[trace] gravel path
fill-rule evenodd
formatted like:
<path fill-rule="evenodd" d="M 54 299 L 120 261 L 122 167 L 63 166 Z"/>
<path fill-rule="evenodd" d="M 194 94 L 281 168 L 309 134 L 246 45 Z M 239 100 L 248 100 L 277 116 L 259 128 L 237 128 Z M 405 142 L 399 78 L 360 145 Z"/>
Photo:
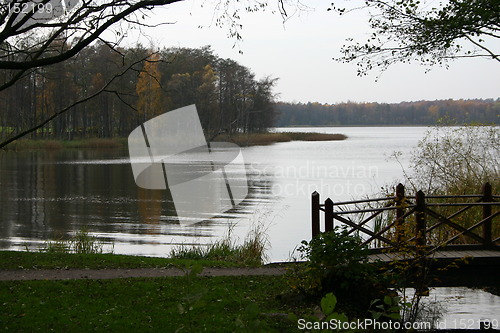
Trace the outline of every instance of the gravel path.
<path fill-rule="evenodd" d="M 178 268 L 138 268 L 136 269 L 50 269 L 28 270 L 0 270 L 0 281 L 38 280 L 58 280 L 81 279 L 107 279 L 124 278 L 147 277 L 163 277 L 184 276 L 186 272 Z M 259 267 L 257 268 L 204 268 L 202 272 L 199 276 L 241 276 L 264 275 L 282 275 L 286 270 L 282 267 Z"/>

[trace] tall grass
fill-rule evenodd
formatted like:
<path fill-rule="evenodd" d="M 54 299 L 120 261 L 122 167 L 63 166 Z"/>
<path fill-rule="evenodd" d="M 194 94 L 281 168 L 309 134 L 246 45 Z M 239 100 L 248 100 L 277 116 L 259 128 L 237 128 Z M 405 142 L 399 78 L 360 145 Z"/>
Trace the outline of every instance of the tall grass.
<path fill-rule="evenodd" d="M 85 148 L 98 149 L 114 149 L 127 147 L 127 138 L 84 138 L 86 139 L 64 140 L 40 139 L 33 140 L 31 139 L 24 139 L 18 140 L 8 145 L 3 149 L 10 150 L 47 150 L 70 149 L 81 149 Z M 264 132 L 262 133 L 240 133 L 231 135 L 223 134 L 217 136 L 213 141 L 227 141 L 232 142 L 240 146 L 268 145 L 274 143 L 296 141 L 321 141 L 344 140 L 348 137 L 342 134 L 309 133 L 305 132 L 288 132 L 276 133 Z"/>
<path fill-rule="evenodd" d="M 467 125 L 458 127 L 437 126 L 429 130 L 423 139 L 419 141 L 418 146 L 411 154 L 411 160 L 410 171 L 405 170 L 405 181 L 416 190 L 422 190 L 428 194 L 465 194 L 477 192 L 477 187 L 486 182 L 491 182 L 497 193 L 500 185 L 500 127 L 493 125 Z"/>
<path fill-rule="evenodd" d="M 291 138 L 285 134 L 281 133 L 240 133 L 242 134 L 226 135 L 222 135 L 215 138 L 215 141 L 227 141 L 232 142 L 240 146 L 268 145 L 274 143 L 283 142 L 287 142 L 291 141 Z"/>
<path fill-rule="evenodd" d="M 39 252 L 56 253 L 67 253 L 90 254 L 99 254 L 103 253 L 104 242 L 100 240 L 96 237 L 91 235 L 86 229 L 80 229 L 74 236 L 67 240 L 60 239 L 58 240 L 46 241 L 43 246 L 39 248 Z"/>
<path fill-rule="evenodd" d="M 297 132 L 284 132 L 282 133 L 288 136 L 294 141 L 335 141 L 348 139 L 346 135 L 342 134 L 334 133 L 336 134 L 322 133 Z"/>
<path fill-rule="evenodd" d="M 410 172 L 405 172 L 405 182 L 413 187 L 414 191 L 422 190 L 428 195 L 459 195 L 482 194 L 482 186 L 488 181 L 492 186 L 493 195 L 498 195 L 500 187 L 500 127 L 492 125 L 467 125 L 458 127 L 437 126 L 428 131 L 411 155 Z M 456 217 L 454 221 L 462 226 L 467 228 L 482 220 L 482 207 L 474 207 Z M 439 227 L 429 238 L 437 243 L 458 232 L 448 227 Z M 440 203 L 475 202 L 478 198 L 449 198 L 445 199 L 434 199 L 433 202 Z M 446 217 L 458 211 L 462 207 L 435 207 L 437 212 Z M 500 227 L 499 223 L 493 223 L 493 238 L 500 237 Z M 453 243 L 470 243 L 473 239 L 462 236 Z M 481 234 L 481 228 L 474 230 L 477 234 Z"/>
<path fill-rule="evenodd" d="M 266 253 L 269 241 L 266 233 L 267 229 L 262 222 L 253 226 L 245 238 L 242 244 L 239 244 L 233 235 L 234 224 L 230 226 L 227 233 L 223 238 L 205 246 L 201 245 L 181 245 L 172 249 L 170 253 L 170 257 L 176 259 L 185 259 L 206 260 L 234 262 L 240 265 L 249 266 L 257 266 L 261 265 L 268 259 Z"/>
<path fill-rule="evenodd" d="M 418 145 L 411 153 L 409 170 L 402 166 L 404 177 L 401 181 L 405 186 L 406 196 L 414 196 L 417 190 L 423 190 L 426 196 L 446 196 L 481 195 L 484 183 L 489 182 L 492 186 L 493 194 L 499 195 L 500 183 L 500 130 L 498 126 L 467 125 L 459 127 L 436 126 L 428 131 L 423 139 L 419 141 Z M 482 220 L 483 208 L 479 206 L 475 206 L 454 217 L 452 221 L 463 227 L 468 228 Z M 441 225 L 428 234 L 427 239 L 428 244 L 437 246 L 448 240 L 460 232 L 447 225 Z M 455 197 L 457 198 L 427 198 L 426 203 L 475 203 L 479 198 Z M 395 219 L 394 211 L 388 211 L 379 215 L 374 225 L 374 231 L 380 230 Z M 436 206 L 430 208 L 445 217 L 451 216 L 464 207 Z M 475 240 L 465 235 L 461 235 L 451 244 L 474 244 Z M 378 195 L 391 197 L 395 195 L 395 186 L 385 186 Z M 404 229 L 411 235 L 414 231 L 414 217 L 410 216 L 406 220 Z M 500 223 L 493 223 L 493 239 L 500 237 Z M 427 228 L 439 222 L 427 214 Z M 373 202 L 355 208 L 374 208 Z M 385 235 L 390 238 L 394 238 L 394 230 L 389 230 Z M 395 153 L 393 157 L 400 162 L 401 153 Z M 481 237 L 481 227 L 472 230 Z M 361 220 L 365 216 L 358 216 L 356 220 Z M 407 202 L 415 200 L 409 198 Z"/>
<path fill-rule="evenodd" d="M 345 140 L 347 136 L 340 134 L 313 133 L 301 132 L 284 132 L 276 133 L 265 132 L 261 133 L 244 133 L 229 135 L 225 134 L 217 136 L 213 141 L 229 141 L 239 145 L 240 146 L 267 145 L 280 142 L 301 141 L 324 141 Z"/>
<path fill-rule="evenodd" d="M 14 150 L 18 151 L 23 150 L 56 150 L 64 148 L 62 141 L 52 140 L 38 140 L 24 139 L 22 140 L 18 140 L 6 146 L 4 149 L 9 150 Z"/>

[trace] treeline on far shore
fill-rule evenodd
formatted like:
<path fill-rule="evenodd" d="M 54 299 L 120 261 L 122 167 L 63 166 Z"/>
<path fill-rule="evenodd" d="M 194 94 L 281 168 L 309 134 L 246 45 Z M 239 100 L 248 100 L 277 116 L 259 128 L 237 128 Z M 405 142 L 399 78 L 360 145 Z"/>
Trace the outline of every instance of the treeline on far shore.
<path fill-rule="evenodd" d="M 379 103 L 358 103 L 350 102 L 338 104 L 304 103 L 289 103 L 279 102 L 274 106 L 279 115 L 276 122 L 276 126 L 315 126 L 338 125 L 433 125 L 445 118 L 449 124 L 466 124 L 471 123 L 500 124 L 500 99 L 474 99 L 472 100 L 444 100 L 409 102 L 403 102 L 395 104 Z"/>

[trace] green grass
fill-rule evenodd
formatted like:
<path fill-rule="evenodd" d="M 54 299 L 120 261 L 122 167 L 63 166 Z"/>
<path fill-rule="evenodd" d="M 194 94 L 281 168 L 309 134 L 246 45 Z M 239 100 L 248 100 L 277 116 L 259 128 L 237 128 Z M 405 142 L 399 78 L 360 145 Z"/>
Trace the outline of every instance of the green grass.
<path fill-rule="evenodd" d="M 39 140 L 21 139 L 23 140 L 18 140 L 11 143 L 2 149 L 9 150 L 17 150 L 15 151 L 24 150 L 58 150 L 64 148 L 62 141 L 54 140 Z"/>
<path fill-rule="evenodd" d="M 120 332 L 142 332 L 146 331 L 159 332 L 246 332 L 250 331 L 263 332 L 281 331 L 290 332 L 297 331 L 297 322 L 288 319 L 286 315 L 294 310 L 276 298 L 286 288 L 281 277 L 255 276 L 251 277 L 181 277 L 144 279 L 146 278 L 102 280 L 34 281 L 0 282 L 0 305 L 1 330 L 12 332 L 35 331 L 45 332 L 50 331 L 84 332 L 93 331 Z"/>
<path fill-rule="evenodd" d="M 66 253 L 27 252 L 7 251 L 0 251 L 0 269 L 6 270 L 25 269 L 49 269 L 72 268 L 87 268 L 92 269 L 115 268 L 144 268 L 167 267 L 183 267 L 195 264 L 200 264 L 206 267 L 235 267 L 240 265 L 234 262 L 228 261 L 203 260 L 185 259 L 176 259 L 149 257 L 109 254 L 88 254 Z"/>
<path fill-rule="evenodd" d="M 0 330 L 20 332 L 29 331 L 54 331 L 85 332 L 89 331 L 132 332 L 138 331 L 187 332 L 203 331 L 212 332 L 283 332 L 296 332 L 297 322 L 287 318 L 290 313 L 311 314 L 311 305 L 307 303 L 285 302 L 289 288 L 283 276 L 256 276 L 200 277 L 193 274 L 180 277 L 112 279 L 108 280 L 12 281 L 0 281 Z M 203 267 L 233 267 L 242 265 L 231 261 L 158 258 L 94 253 L 26 252 L 0 251 L 0 270 L 75 268 L 101 269 L 106 268 L 192 267 L 192 272 Z"/>

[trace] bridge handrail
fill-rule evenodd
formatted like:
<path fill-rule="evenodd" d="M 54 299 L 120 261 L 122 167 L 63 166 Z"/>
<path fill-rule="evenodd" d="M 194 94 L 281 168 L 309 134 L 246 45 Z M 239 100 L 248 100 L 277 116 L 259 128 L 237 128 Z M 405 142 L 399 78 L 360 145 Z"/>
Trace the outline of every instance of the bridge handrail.
<path fill-rule="evenodd" d="M 350 201 L 336 202 L 335 201 L 334 205 L 342 205 L 359 203 L 372 202 L 379 201 L 394 200 L 397 198 L 395 197 L 379 197 L 381 198 L 363 199 Z M 321 206 L 324 206 L 324 204 L 321 204 Z"/>
<path fill-rule="evenodd" d="M 333 231 L 334 219 L 351 227 L 350 233 L 358 231 L 369 236 L 368 240 L 363 242 L 367 244 L 375 240 L 391 245 L 400 244 L 403 240 L 402 226 L 409 215 L 415 215 L 416 228 L 414 237 L 403 241 L 415 241 L 417 245 L 427 246 L 426 234 L 440 226 L 445 225 L 459 233 L 443 243 L 448 244 L 462 236 L 471 238 L 488 248 L 500 248 L 495 243 L 500 242 L 500 237 L 492 239 L 492 223 L 494 218 L 498 216 L 500 212 L 492 212 L 492 207 L 500 206 L 500 202 L 496 201 L 500 196 L 492 194 L 492 186 L 487 182 L 483 187 L 483 194 L 459 195 L 436 195 L 426 196 L 421 190 L 414 196 L 404 196 L 404 186 L 400 183 L 396 188 L 396 196 L 361 200 L 344 201 L 335 203 L 329 198 L 321 205 L 318 192 L 312 192 L 312 237 L 320 233 L 320 212 L 324 212 L 325 218 L 324 232 Z M 455 223 L 452 219 L 473 207 L 482 207 L 482 220 L 467 228 Z M 395 219 L 386 223 L 383 228 L 376 233 L 363 226 L 385 211 L 396 211 Z M 368 203 L 386 201 L 383 207 L 352 209 L 344 209 L 334 208 L 343 205 Z M 464 207 L 449 216 L 445 216 L 432 209 L 434 207 Z M 462 198 L 478 199 L 473 202 L 427 202 L 426 199 L 458 199 Z M 353 222 L 349 217 L 345 218 L 341 216 L 362 213 L 374 213 L 358 223 Z M 396 241 L 381 235 L 391 229 L 391 228 L 395 228 Z M 434 225 L 427 227 L 427 215 L 437 220 Z M 481 237 L 471 231 L 481 226 L 483 230 Z M 441 247 L 439 244 L 436 248 Z"/>

